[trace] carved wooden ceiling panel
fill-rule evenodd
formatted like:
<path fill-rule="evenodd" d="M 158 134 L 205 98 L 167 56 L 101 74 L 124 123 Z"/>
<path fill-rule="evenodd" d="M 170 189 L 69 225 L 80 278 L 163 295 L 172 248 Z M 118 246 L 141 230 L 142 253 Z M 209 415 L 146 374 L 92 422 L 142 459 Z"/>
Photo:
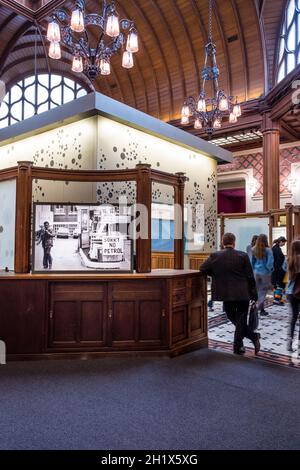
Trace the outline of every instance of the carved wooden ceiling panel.
<path fill-rule="evenodd" d="M 121 16 L 134 19 L 140 32 L 141 48 L 137 55 L 135 68 L 128 71 L 121 67 L 121 55 L 112 60 L 112 73 L 109 77 L 99 78 L 91 85 L 84 76 L 80 74 L 80 81 L 113 98 L 167 121 L 178 119 L 184 98 L 188 95 L 197 95 L 200 88 L 200 76 L 204 58 L 204 46 L 207 38 L 208 8 L 208 0 L 119 0 L 115 2 Z M 281 23 L 282 9 L 285 0 L 216 0 L 214 15 L 214 37 L 217 47 L 222 87 L 230 94 L 237 95 L 240 101 L 254 100 L 264 94 L 266 85 L 271 85 L 276 47 L 276 36 Z M 56 72 L 75 77 L 71 70 L 71 55 L 67 49 L 63 49 L 62 60 L 54 61 L 47 58 L 47 43 L 44 38 L 47 23 L 45 19 L 53 6 L 62 4 L 70 9 L 74 2 L 54 0 L 35 2 L 31 0 L 0 0 L 0 78 L 4 80 L 8 87 L 24 76 L 34 73 L 36 47 L 37 67 L 39 72 Z M 91 12 L 99 9 L 99 1 L 87 0 L 87 10 Z M 34 19 L 38 20 L 38 34 L 34 23 Z"/>

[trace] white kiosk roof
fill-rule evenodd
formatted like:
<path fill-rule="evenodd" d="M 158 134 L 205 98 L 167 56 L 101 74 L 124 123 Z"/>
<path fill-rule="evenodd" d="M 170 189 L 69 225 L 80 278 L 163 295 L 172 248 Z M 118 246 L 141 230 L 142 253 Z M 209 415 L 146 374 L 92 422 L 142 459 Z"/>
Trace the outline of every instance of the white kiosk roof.
<path fill-rule="evenodd" d="M 219 162 L 231 162 L 233 158 L 231 152 L 227 151 L 189 133 L 157 119 L 99 93 L 91 93 L 85 96 L 71 102 L 30 118 L 6 128 L 0 130 L 0 146 L 20 140 L 27 137 L 41 133 L 59 126 L 65 125 L 86 117 L 96 115 L 101 115 L 113 120 L 150 134 L 213 158 Z"/>

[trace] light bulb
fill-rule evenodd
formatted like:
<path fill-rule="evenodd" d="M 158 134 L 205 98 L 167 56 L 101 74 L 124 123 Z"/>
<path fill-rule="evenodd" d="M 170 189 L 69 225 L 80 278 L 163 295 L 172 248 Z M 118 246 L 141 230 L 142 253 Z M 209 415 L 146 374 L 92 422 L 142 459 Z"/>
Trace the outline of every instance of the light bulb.
<path fill-rule="evenodd" d="M 203 125 L 201 120 L 200 119 L 196 119 L 194 124 L 194 128 L 197 129 L 202 129 Z"/>
<path fill-rule="evenodd" d="M 118 37 L 120 33 L 119 19 L 118 16 L 114 13 L 112 13 L 107 19 L 106 30 L 106 34 L 111 37 Z"/>
<path fill-rule="evenodd" d="M 78 33 L 83 32 L 85 28 L 84 25 L 84 19 L 83 12 L 79 9 L 72 11 L 71 21 L 71 25 L 70 26 L 73 31 Z"/>
<path fill-rule="evenodd" d="M 137 53 L 139 49 L 138 40 L 138 36 L 136 31 L 134 30 L 132 30 L 129 34 L 127 40 L 126 50 L 129 52 L 133 53 Z"/>
<path fill-rule="evenodd" d="M 220 111 L 227 111 L 229 106 L 228 104 L 228 100 L 227 98 L 223 96 L 220 100 L 219 105 L 219 106 Z"/>
<path fill-rule="evenodd" d="M 233 110 L 233 115 L 234 113 L 236 117 L 240 117 L 242 115 L 241 108 L 241 107 L 238 103 L 234 105 Z"/>
<path fill-rule="evenodd" d="M 101 59 L 100 62 L 100 70 L 102 75 L 110 75 L 111 71 L 110 63 L 109 59 Z"/>
<path fill-rule="evenodd" d="M 200 112 L 206 112 L 206 103 L 204 98 L 200 98 L 198 102 L 197 109 Z"/>
<path fill-rule="evenodd" d="M 182 116 L 181 120 L 181 124 L 184 125 L 190 124 L 189 123 L 189 117 L 187 116 Z"/>
<path fill-rule="evenodd" d="M 61 57 L 61 51 L 60 44 L 56 42 L 51 42 L 50 45 L 49 49 L 49 53 L 48 54 L 50 58 L 55 59 L 60 59 Z"/>
<path fill-rule="evenodd" d="M 77 73 L 81 73 L 83 70 L 83 62 L 82 57 L 74 56 L 72 64 L 72 71 Z"/>
<path fill-rule="evenodd" d="M 182 117 L 189 117 L 190 115 L 190 111 L 189 106 L 185 105 L 184 105 L 182 109 Z"/>
<path fill-rule="evenodd" d="M 59 42 L 61 39 L 60 29 L 58 23 L 55 21 L 53 21 L 48 24 L 47 35 L 47 39 L 51 42 Z"/>
<path fill-rule="evenodd" d="M 213 124 L 213 128 L 216 129 L 221 128 L 221 122 L 219 118 L 218 118 L 214 120 Z"/>
<path fill-rule="evenodd" d="M 134 65 L 133 54 L 130 52 L 126 51 L 125 50 L 123 54 L 122 65 L 123 67 L 129 69 L 133 67 Z"/>
<path fill-rule="evenodd" d="M 236 123 L 238 119 L 237 118 L 237 117 L 234 113 L 233 111 L 231 114 L 230 112 L 229 121 L 231 123 Z"/>

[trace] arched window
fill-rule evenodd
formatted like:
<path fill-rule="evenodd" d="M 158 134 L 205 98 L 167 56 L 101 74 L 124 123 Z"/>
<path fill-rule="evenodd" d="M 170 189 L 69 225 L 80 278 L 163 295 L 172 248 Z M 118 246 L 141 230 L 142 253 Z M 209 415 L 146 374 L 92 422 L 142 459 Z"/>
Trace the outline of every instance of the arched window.
<path fill-rule="evenodd" d="M 61 105 L 87 94 L 87 91 L 80 85 L 72 80 L 62 76 L 54 74 L 41 74 L 36 77 L 33 76 L 23 79 L 16 84 L 8 91 L 0 108 L 0 128 L 4 128 L 13 124 Z"/>
<path fill-rule="evenodd" d="M 288 0 L 279 45 L 278 68 L 277 82 L 279 82 L 300 63 L 300 0 Z"/>

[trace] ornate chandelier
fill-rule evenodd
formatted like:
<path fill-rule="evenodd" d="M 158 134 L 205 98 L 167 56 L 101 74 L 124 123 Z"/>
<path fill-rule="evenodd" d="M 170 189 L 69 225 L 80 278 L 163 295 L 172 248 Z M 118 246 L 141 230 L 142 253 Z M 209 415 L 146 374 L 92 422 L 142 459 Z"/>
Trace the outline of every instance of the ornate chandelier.
<path fill-rule="evenodd" d="M 205 129 L 208 135 L 212 135 L 215 129 L 221 128 L 223 117 L 229 117 L 229 123 L 235 123 L 242 114 L 240 104 L 231 96 L 227 96 L 223 90 L 219 89 L 219 85 L 218 81 L 220 73 L 217 65 L 216 54 L 216 47 L 213 42 L 212 33 L 212 12 L 213 0 L 209 0 L 209 32 L 208 43 L 205 47 L 205 62 L 202 71 L 202 76 L 203 82 L 201 91 L 197 100 L 192 97 L 188 97 L 185 101 L 182 110 L 181 125 L 189 125 L 191 117 L 194 121 L 194 125 L 195 129 Z M 206 95 L 205 87 L 207 82 L 212 82 L 214 92 L 214 96 L 210 98 Z"/>
<path fill-rule="evenodd" d="M 100 15 L 96 13 L 87 14 L 85 11 L 85 0 L 76 0 L 74 9 L 71 18 L 64 9 L 60 9 L 54 12 L 51 20 L 48 25 L 47 38 L 50 43 L 49 50 L 49 57 L 53 59 L 61 59 L 61 42 L 72 50 L 73 58 L 72 71 L 79 73 L 84 72 L 90 80 L 94 80 L 98 75 L 109 75 L 111 70 L 110 65 L 110 58 L 123 48 L 122 67 L 129 69 L 134 66 L 134 53 L 138 52 L 139 48 L 137 30 L 133 21 L 126 19 L 120 20 L 114 2 L 108 5 L 106 0 L 102 1 L 102 11 Z M 100 34 L 92 45 L 92 39 L 91 35 L 88 31 L 87 27 L 96 27 L 100 30 Z"/>

